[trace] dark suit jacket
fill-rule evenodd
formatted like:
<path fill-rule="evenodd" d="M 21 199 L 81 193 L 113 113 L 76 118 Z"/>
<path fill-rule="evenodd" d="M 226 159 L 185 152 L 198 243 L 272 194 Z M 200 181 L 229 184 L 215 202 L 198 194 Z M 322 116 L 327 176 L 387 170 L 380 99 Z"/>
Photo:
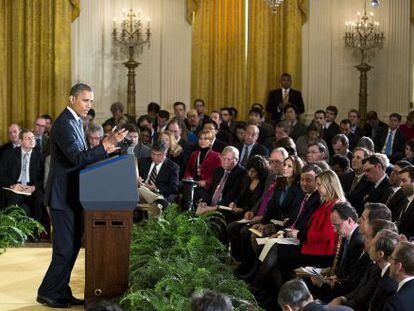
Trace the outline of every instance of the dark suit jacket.
<path fill-rule="evenodd" d="M 344 296 L 347 300 L 346 305 L 352 308 L 356 311 L 364 311 L 368 310 L 370 301 L 376 289 L 381 278 L 381 271 L 380 267 L 376 264 L 372 263 L 372 265 L 366 270 L 364 275 L 359 283 L 356 288 L 354 288 L 352 292 Z"/>
<path fill-rule="evenodd" d="M 352 153 L 354 149 L 357 145 L 360 138 L 360 136 L 352 132 L 347 135 L 349 142 L 349 148 Z"/>
<path fill-rule="evenodd" d="M 334 154 L 332 142 L 333 137 L 341 133 L 339 125 L 334 121 L 333 121 L 327 130 L 325 127 L 323 130 L 322 137 L 326 142 L 328 146 L 329 150 L 329 154 L 332 155 Z"/>
<path fill-rule="evenodd" d="M 13 145 L 12 142 L 8 142 L 6 143 L 1 146 L 0 147 L 0 158 L 1 160 L 2 156 L 6 150 L 13 149 Z"/>
<path fill-rule="evenodd" d="M 392 149 L 392 153 L 390 157 L 389 156 L 391 163 L 395 164 L 396 162 L 400 160 L 404 157 L 405 145 L 406 139 L 403 133 L 398 129 L 397 128 L 393 142 Z M 388 127 L 387 129 L 381 128 L 381 130 L 378 130 L 377 134 L 374 141 L 375 147 L 375 151 L 378 152 L 382 152 L 388 136 Z"/>
<path fill-rule="evenodd" d="M 392 221 L 395 222 L 399 220 L 400 212 L 401 214 L 402 209 L 406 207 L 408 202 L 406 196 L 402 190 L 403 189 L 399 189 L 396 193 L 390 194 L 389 199 L 388 199 L 386 204 L 392 213 Z"/>
<path fill-rule="evenodd" d="M 383 132 L 385 132 L 385 136 L 388 129 L 388 125 L 385 123 L 381 121 L 379 121 L 378 127 L 373 130 L 373 129 L 367 122 L 364 126 L 364 128 L 365 136 L 366 136 L 370 137 L 374 142 L 375 144 L 377 134 L 383 135 Z"/>
<path fill-rule="evenodd" d="M 307 126 L 304 124 L 298 121 L 290 130 L 289 135 L 295 142 L 299 137 L 303 135 L 307 135 Z"/>
<path fill-rule="evenodd" d="M 272 125 L 268 123 L 264 122 L 262 124 L 258 126 L 259 128 L 259 133 L 258 142 L 263 145 L 265 141 L 269 138 L 274 137 L 274 129 Z"/>
<path fill-rule="evenodd" d="M 179 168 L 177 164 L 167 158 L 164 161 L 157 175 L 155 182 L 156 187 L 157 187 L 162 195 L 166 198 L 177 193 L 179 184 Z M 145 180 L 147 179 L 152 162 L 151 156 L 140 160 L 139 163 L 139 173 L 141 177 Z"/>
<path fill-rule="evenodd" d="M 384 305 L 387 300 L 391 295 L 395 294 L 398 286 L 397 282 L 392 278 L 390 277 L 389 272 L 390 270 L 389 267 L 382 278 L 379 281 L 370 302 L 369 306 L 369 310 L 374 311 L 379 311 L 383 310 Z"/>
<path fill-rule="evenodd" d="M 217 138 L 216 138 L 212 146 L 212 150 L 217 152 L 221 154 L 225 147 L 227 147 L 228 144 L 221 140 Z"/>
<path fill-rule="evenodd" d="M 414 296 L 414 280 L 410 280 L 409 282 L 405 283 L 399 291 L 393 295 L 389 297 L 382 311 L 409 311 L 413 310 Z"/>
<path fill-rule="evenodd" d="M 398 228 L 400 233 L 405 235 L 409 239 L 414 237 L 414 200 L 403 213 L 398 224 Z"/>
<path fill-rule="evenodd" d="M 390 185 L 388 176 L 386 176 L 378 186 L 377 188 L 372 187 L 372 190 L 364 200 L 364 203 L 370 202 L 375 203 L 381 203 L 386 204 L 387 201 L 389 196 L 390 190 Z"/>
<path fill-rule="evenodd" d="M 64 109 L 54 123 L 51 130 L 50 137 L 50 148 L 51 156 L 50 169 L 45 191 L 45 206 L 49 205 L 52 209 L 59 210 L 77 209 L 81 207 L 79 200 L 79 170 L 87 165 L 107 158 L 107 154 L 102 144 L 90 149 L 86 149 L 86 143 L 79 128 L 75 118 L 68 109 Z"/>
<path fill-rule="evenodd" d="M 22 160 L 21 157 L 21 147 L 19 147 L 14 149 L 10 149 L 5 152 L 2 159 L 0 167 L 0 187 L 5 187 L 16 184 L 19 178 L 21 171 Z M 34 149 L 31 154 L 29 168 L 29 177 L 30 181 L 29 185 L 34 185 L 37 190 L 41 191 L 43 188 L 43 180 L 44 168 L 40 153 Z"/>
<path fill-rule="evenodd" d="M 366 136 L 365 133 L 364 128 L 360 126 L 357 126 L 354 133 L 355 134 L 360 137 Z"/>
<path fill-rule="evenodd" d="M 269 152 L 267 148 L 262 145 L 258 143 L 256 143 L 253 147 L 250 153 L 249 158 L 255 155 L 260 155 L 266 157 L 269 155 Z M 243 143 L 238 146 L 240 160 L 239 162 L 243 161 L 242 160 L 241 156 L 244 145 Z"/>
<path fill-rule="evenodd" d="M 221 199 L 217 204 L 227 206 L 232 202 L 236 201 L 240 195 L 240 191 L 241 185 L 243 178 L 246 174 L 246 171 L 241 165 L 237 164 L 230 173 L 228 177 L 224 186 Z M 209 198 L 211 199 L 213 195 L 215 190 L 219 184 L 224 173 L 224 169 L 222 167 L 218 167 L 214 172 L 210 189 L 209 188 L 210 194 Z M 208 204 L 212 203 L 210 201 Z"/>
<path fill-rule="evenodd" d="M 312 302 L 308 304 L 303 308 L 300 310 L 305 311 L 352 311 L 352 309 L 346 306 L 339 306 L 323 305 L 316 302 Z"/>
<path fill-rule="evenodd" d="M 194 146 L 186 140 L 185 140 L 181 137 L 180 141 L 178 143 L 183 149 L 184 164 L 185 163 L 188 161 L 188 160 L 191 154 L 194 150 Z"/>
<path fill-rule="evenodd" d="M 272 114 L 272 118 L 276 123 L 280 121 L 281 117 L 283 114 L 283 109 L 279 109 L 279 104 L 283 102 L 282 90 L 280 87 L 279 89 L 273 90 L 269 93 L 268 101 L 266 107 L 266 111 Z M 304 113 L 304 105 L 302 95 L 300 91 L 292 89 L 290 89 L 288 102 L 295 106 L 296 106 L 298 115 Z"/>
<path fill-rule="evenodd" d="M 342 180 L 343 182 L 343 189 L 348 200 L 358 213 L 358 215 L 362 215 L 364 208 L 364 197 L 373 189 L 373 184 L 367 179 L 365 175 L 361 178 L 355 187 L 352 192 L 350 191 L 353 181 L 355 177 L 355 173 L 356 172 L 352 171 L 345 175 Z"/>

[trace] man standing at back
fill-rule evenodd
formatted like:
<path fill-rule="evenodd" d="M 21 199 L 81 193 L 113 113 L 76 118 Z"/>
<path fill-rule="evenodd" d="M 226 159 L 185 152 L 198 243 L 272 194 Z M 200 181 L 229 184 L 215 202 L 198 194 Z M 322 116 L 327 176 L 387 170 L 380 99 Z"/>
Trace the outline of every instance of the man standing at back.
<path fill-rule="evenodd" d="M 45 197 L 45 205 L 50 207 L 51 217 L 54 230 L 52 261 L 38 291 L 37 301 L 50 307 L 61 308 L 84 304 L 84 301 L 74 298 L 69 285 L 71 272 L 81 245 L 82 227 L 82 208 L 79 201 L 78 192 L 78 174 L 80 169 L 86 165 L 105 159 L 111 153 L 118 149 L 115 144 L 123 140 L 128 132 L 124 131 L 114 132 L 103 140 L 98 146 L 88 149 L 83 131 L 81 118 L 86 116 L 92 104 L 94 96 L 91 88 L 84 84 L 76 84 L 70 89 L 69 104 L 56 120 L 51 130 L 50 139 L 51 160 L 50 167 L 50 172 L 46 186 Z"/>

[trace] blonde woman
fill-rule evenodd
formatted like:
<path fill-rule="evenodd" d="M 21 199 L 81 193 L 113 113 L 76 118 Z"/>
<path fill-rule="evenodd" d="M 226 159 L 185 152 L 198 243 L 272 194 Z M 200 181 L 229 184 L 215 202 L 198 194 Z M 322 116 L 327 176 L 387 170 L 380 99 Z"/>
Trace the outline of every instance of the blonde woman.
<path fill-rule="evenodd" d="M 180 167 L 180 179 L 181 179 L 184 173 L 185 166 L 185 162 L 184 158 L 183 149 L 178 143 L 174 135 L 171 131 L 167 130 L 164 130 L 160 135 L 160 140 L 164 141 L 168 147 L 168 150 L 167 157 L 174 162 Z"/>

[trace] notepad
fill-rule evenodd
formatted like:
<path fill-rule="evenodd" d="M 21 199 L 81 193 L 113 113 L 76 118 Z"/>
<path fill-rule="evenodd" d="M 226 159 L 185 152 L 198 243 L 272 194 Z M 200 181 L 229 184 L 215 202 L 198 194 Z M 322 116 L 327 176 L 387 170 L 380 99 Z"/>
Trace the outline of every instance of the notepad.
<path fill-rule="evenodd" d="M 32 193 L 21 191 L 20 191 L 7 187 L 2 187 L 2 189 L 10 191 L 16 194 L 24 195 L 26 196 L 30 196 L 31 194 Z"/>
<path fill-rule="evenodd" d="M 162 195 L 155 193 L 143 185 L 139 187 L 139 193 L 146 202 L 151 204 L 152 203 L 157 200 L 161 199 L 165 199 L 164 198 Z"/>
<path fill-rule="evenodd" d="M 232 211 L 232 208 L 231 208 L 227 206 L 219 205 L 218 208 L 219 209 L 230 211 Z"/>
<path fill-rule="evenodd" d="M 276 225 L 279 226 L 284 226 L 284 225 L 283 221 L 271 219 L 271 222 Z"/>
<path fill-rule="evenodd" d="M 249 231 L 255 234 L 259 237 L 263 237 L 263 233 L 262 232 L 258 230 L 253 228 L 249 228 Z"/>
<path fill-rule="evenodd" d="M 295 245 L 299 245 L 299 240 L 298 240 L 295 238 L 270 238 L 266 241 L 261 253 L 260 254 L 259 259 L 260 261 L 264 261 L 268 253 L 275 243 L 276 244 Z"/>
<path fill-rule="evenodd" d="M 238 221 L 237 222 L 237 223 L 244 224 L 248 223 L 251 221 L 247 219 L 242 218 L 244 219 L 242 219 Z"/>

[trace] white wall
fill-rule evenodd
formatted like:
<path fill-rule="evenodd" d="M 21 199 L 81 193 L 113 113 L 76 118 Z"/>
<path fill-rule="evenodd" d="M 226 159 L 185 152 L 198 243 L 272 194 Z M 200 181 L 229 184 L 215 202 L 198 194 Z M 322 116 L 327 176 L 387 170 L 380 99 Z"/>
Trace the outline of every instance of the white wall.
<path fill-rule="evenodd" d="M 343 39 L 346 20 L 357 20 L 356 12 L 363 11 L 364 0 L 310 0 L 309 21 L 303 26 L 303 93 L 309 113 L 332 104 L 338 107 L 340 112 L 339 118 L 345 117 L 348 110 L 352 108 L 358 108 L 359 80 L 359 72 L 353 66 L 360 64 L 360 57 L 345 48 Z M 410 53 L 411 46 L 410 39 L 410 0 L 381 0 L 381 6 L 376 9 L 369 8 L 375 15 L 385 33 L 386 41 L 383 49 L 376 52 L 376 56 L 368 62 L 374 67 L 368 74 L 368 110 L 376 110 L 382 118 L 386 118 L 392 112 L 398 112 L 405 116 L 409 109 L 409 103 L 412 99 L 412 82 L 413 68 Z M 312 118 L 308 113 L 307 118 Z"/>
<path fill-rule="evenodd" d="M 127 70 L 123 64 L 127 59 L 127 54 L 120 51 L 119 46 L 113 44 L 111 34 L 113 17 L 122 18 L 122 8 L 141 9 L 143 15 L 151 18 L 152 38 L 150 51 L 144 47 L 144 52 L 136 60 L 142 63 L 136 70 L 136 107 L 137 115 L 145 113 L 147 104 L 152 101 L 158 102 L 167 110 L 172 110 L 172 104 L 176 101 L 190 102 L 191 71 L 191 27 L 185 20 L 186 5 L 184 0 L 82 0 L 80 16 L 72 25 L 72 77 L 73 83 L 82 82 L 90 84 L 95 89 L 95 100 L 94 107 L 97 113 L 97 120 L 101 121 L 110 116 L 109 108 L 112 102 L 117 101 L 123 102 L 126 108 Z"/>

